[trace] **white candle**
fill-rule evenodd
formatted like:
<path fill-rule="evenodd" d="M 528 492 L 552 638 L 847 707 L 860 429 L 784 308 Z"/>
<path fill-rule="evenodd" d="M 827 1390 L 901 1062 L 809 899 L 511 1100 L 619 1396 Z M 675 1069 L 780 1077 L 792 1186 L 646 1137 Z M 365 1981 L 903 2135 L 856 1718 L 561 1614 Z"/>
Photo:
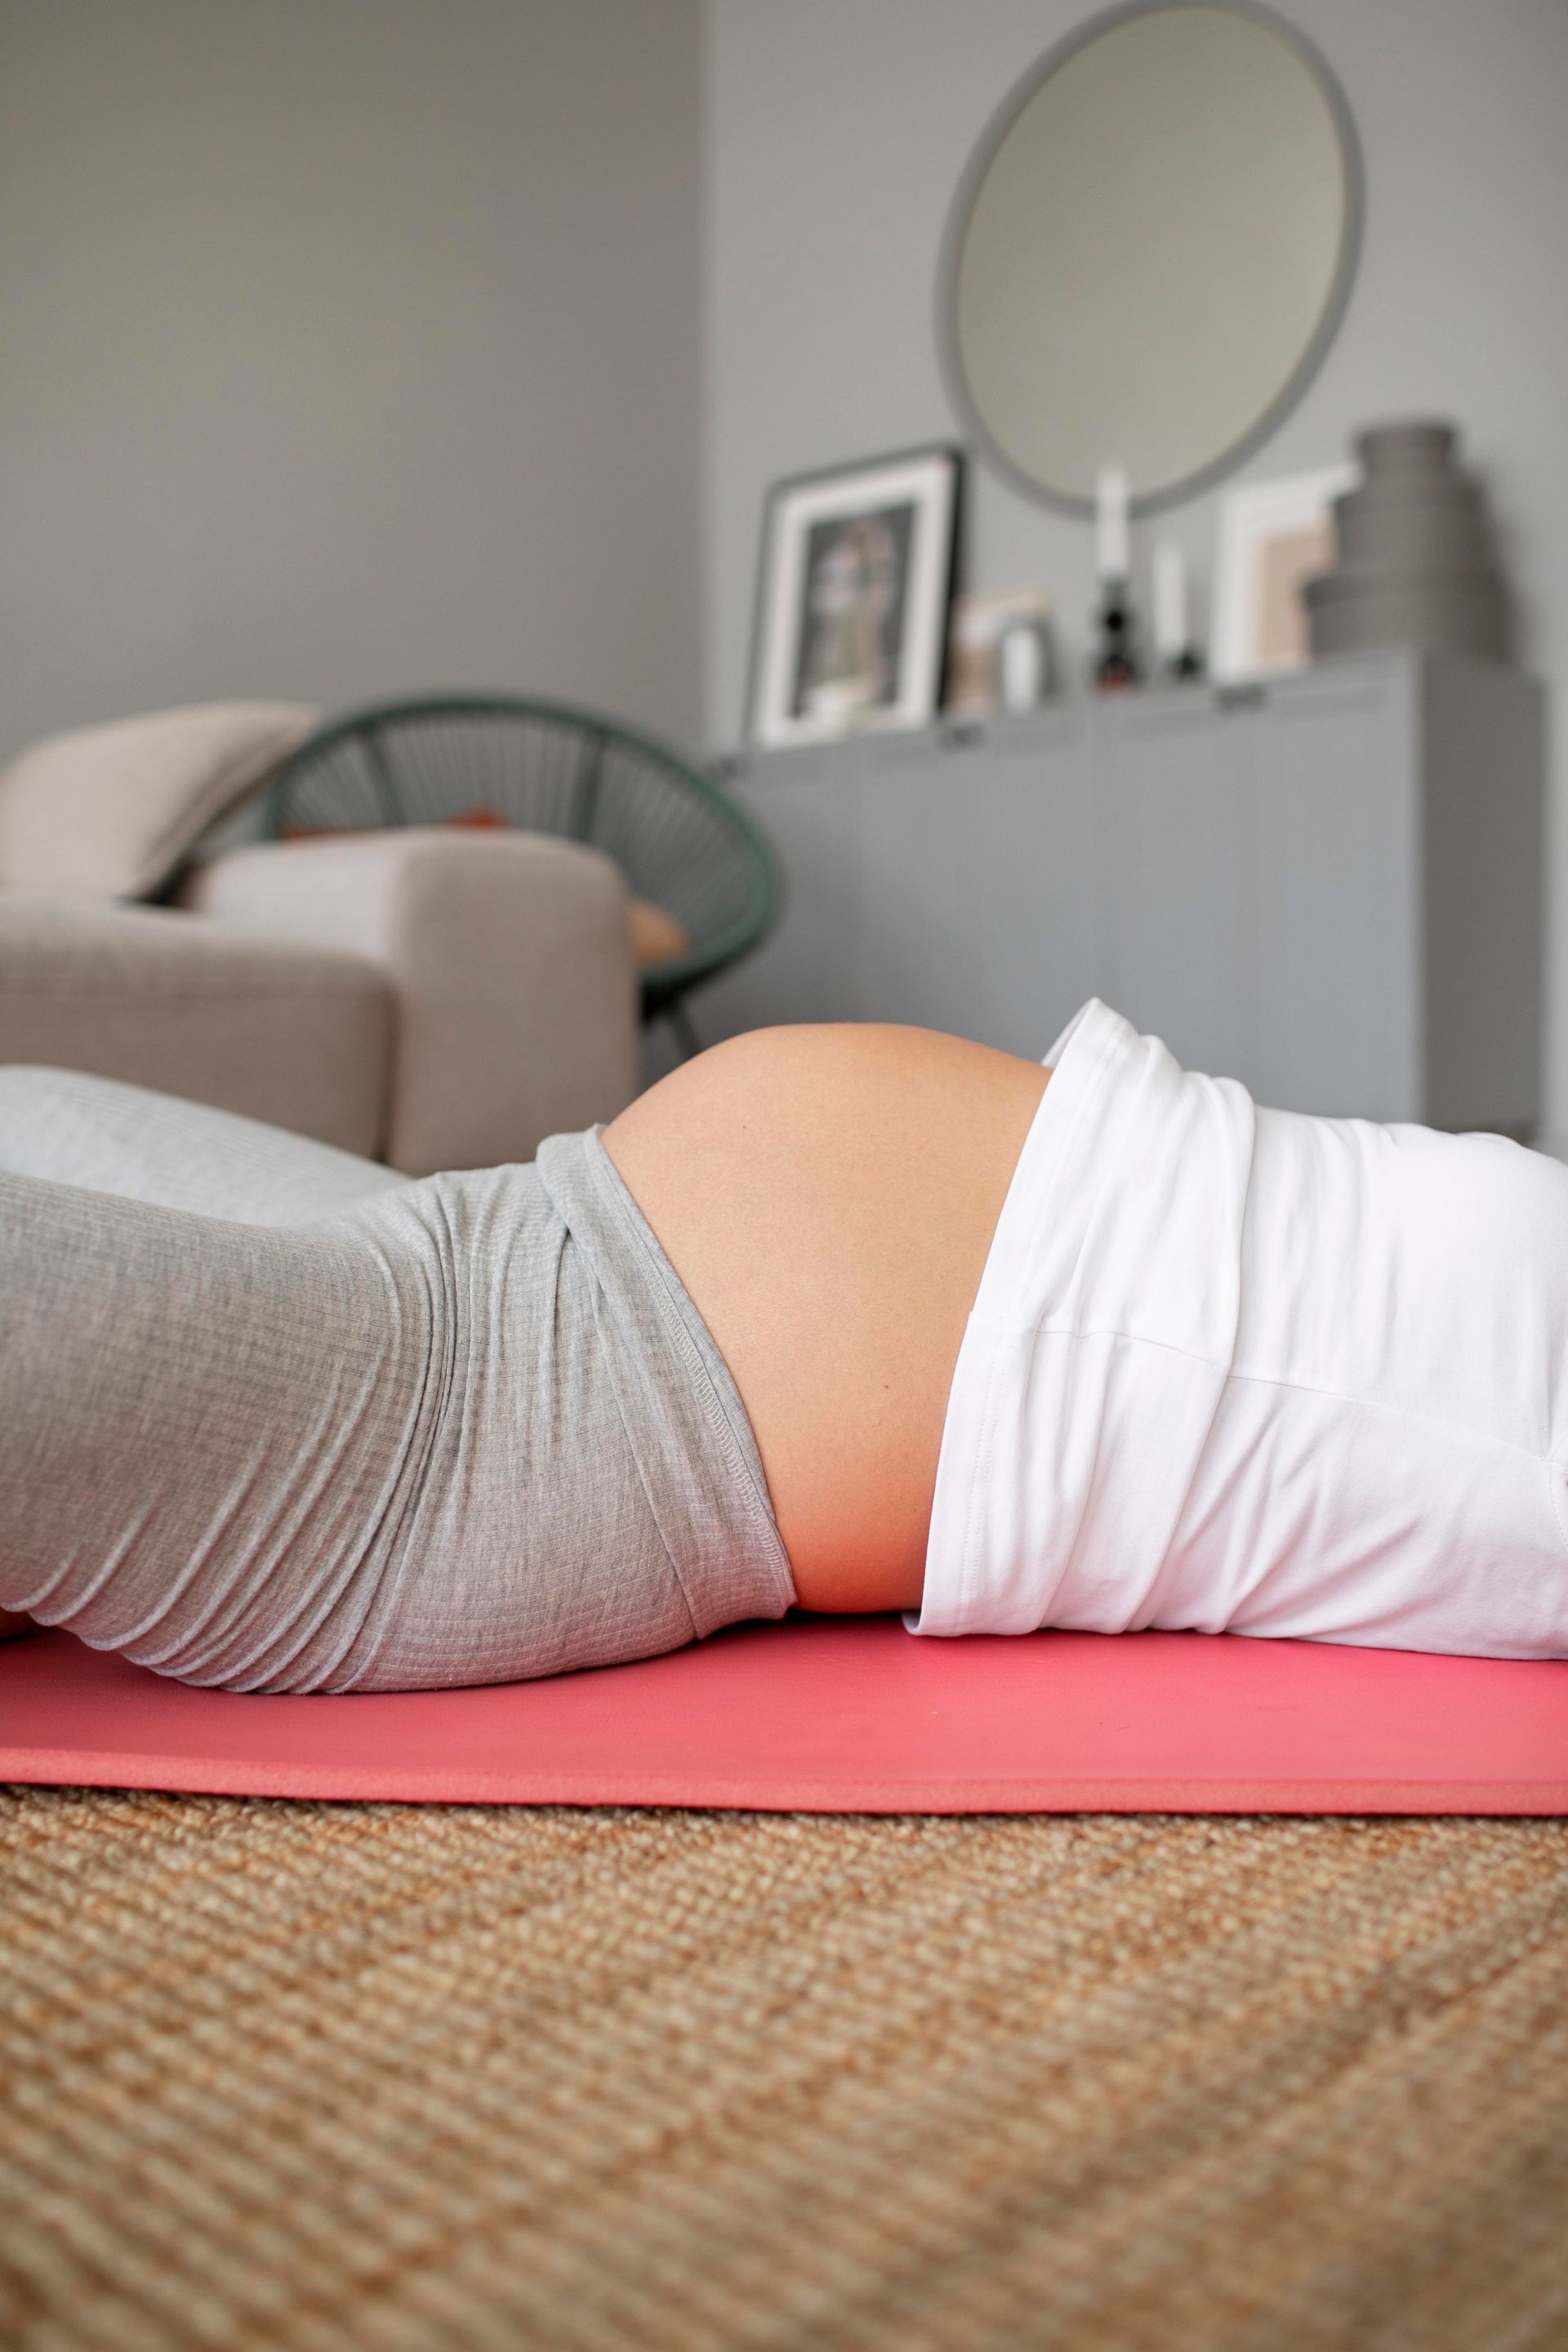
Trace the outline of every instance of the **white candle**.
<path fill-rule="evenodd" d="M 1000 639 L 1000 698 L 1004 709 L 1010 712 L 1026 712 L 1034 709 L 1041 700 L 1044 683 L 1044 643 L 1039 625 L 1025 619 L 1011 624 Z"/>
<path fill-rule="evenodd" d="M 1152 595 L 1154 649 L 1158 661 L 1173 664 L 1189 647 L 1185 564 L 1182 549 L 1173 543 L 1164 542 L 1155 548 L 1152 567 Z"/>
<path fill-rule="evenodd" d="M 1129 576 L 1128 509 L 1129 492 L 1127 474 L 1121 467 L 1109 464 L 1101 468 L 1097 478 L 1097 569 L 1099 579 L 1123 581 Z"/>

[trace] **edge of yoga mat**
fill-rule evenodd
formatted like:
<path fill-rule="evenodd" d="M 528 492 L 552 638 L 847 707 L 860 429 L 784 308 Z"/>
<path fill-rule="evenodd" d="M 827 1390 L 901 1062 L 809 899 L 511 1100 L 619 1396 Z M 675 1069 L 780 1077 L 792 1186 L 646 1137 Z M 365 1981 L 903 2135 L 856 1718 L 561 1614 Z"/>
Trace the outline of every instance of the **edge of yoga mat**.
<path fill-rule="evenodd" d="M 250 1696 L 195 1690 L 96 1653 L 58 1633 L 0 1646 L 0 1780 L 302 1799 L 503 1802 L 862 1812 L 1140 1812 L 1568 1814 L 1568 1662 L 1505 1662 L 1187 1633 L 1076 1634 L 945 1641 L 910 1637 L 894 1619 L 795 1619 L 735 1628 L 668 1657 L 534 1682 L 447 1692 L 330 1697 Z"/>

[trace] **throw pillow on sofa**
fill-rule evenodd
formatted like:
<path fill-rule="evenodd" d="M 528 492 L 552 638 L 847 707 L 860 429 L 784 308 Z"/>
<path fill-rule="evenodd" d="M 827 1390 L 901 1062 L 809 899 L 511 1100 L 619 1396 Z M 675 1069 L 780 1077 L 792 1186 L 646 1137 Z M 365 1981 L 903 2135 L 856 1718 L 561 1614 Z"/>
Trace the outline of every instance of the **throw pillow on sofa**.
<path fill-rule="evenodd" d="M 25 750 L 0 774 L 0 885 L 31 891 L 80 895 L 102 900 L 145 898 L 163 887 L 207 825 L 258 784 L 309 733 L 317 715 L 310 708 L 282 701 L 219 702 L 148 714 L 51 737 Z"/>

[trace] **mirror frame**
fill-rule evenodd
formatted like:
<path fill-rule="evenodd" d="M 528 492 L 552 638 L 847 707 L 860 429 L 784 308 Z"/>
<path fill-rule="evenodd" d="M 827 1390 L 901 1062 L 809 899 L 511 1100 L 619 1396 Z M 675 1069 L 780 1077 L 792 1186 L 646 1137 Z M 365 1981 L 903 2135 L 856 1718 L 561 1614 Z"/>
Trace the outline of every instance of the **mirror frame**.
<path fill-rule="evenodd" d="M 1078 51 L 1120 25 L 1179 7 L 1204 6 L 1264 25 L 1291 48 L 1320 87 L 1335 124 L 1344 176 L 1345 217 L 1331 291 L 1314 331 L 1289 376 L 1247 431 L 1192 473 L 1168 487 L 1131 496 L 1129 512 L 1137 519 L 1187 502 L 1235 471 L 1270 437 L 1304 394 L 1335 339 L 1350 300 L 1364 236 L 1365 175 L 1360 142 L 1345 91 L 1320 51 L 1300 30 L 1259 0 L 1122 0 L 1122 4 L 1095 13 L 1048 49 L 1010 89 L 986 123 L 961 174 L 944 226 L 937 275 L 937 343 L 945 389 L 966 435 L 989 468 L 1024 497 L 1066 516 L 1092 519 L 1095 500 L 1048 488 L 1024 470 L 993 435 L 972 398 L 958 337 L 958 280 L 969 223 L 984 178 L 1013 126 L 1037 92 Z"/>

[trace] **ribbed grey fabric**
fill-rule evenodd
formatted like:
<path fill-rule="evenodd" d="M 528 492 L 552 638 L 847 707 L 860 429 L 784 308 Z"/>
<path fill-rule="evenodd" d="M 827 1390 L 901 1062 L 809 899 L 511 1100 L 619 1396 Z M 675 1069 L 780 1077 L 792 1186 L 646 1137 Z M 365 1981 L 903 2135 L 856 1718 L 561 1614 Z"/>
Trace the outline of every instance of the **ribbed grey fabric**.
<path fill-rule="evenodd" d="M 594 1133 L 550 1139 L 535 1164 L 408 1181 L 247 1121 L 72 1074 L 9 1072 L 0 1093 L 0 1602 L 163 1673 L 203 1685 L 258 1691 L 392 1690 L 500 1681 L 653 1654 L 743 1617 L 782 1615 L 794 1591 L 744 1409 L 710 1334 Z"/>

